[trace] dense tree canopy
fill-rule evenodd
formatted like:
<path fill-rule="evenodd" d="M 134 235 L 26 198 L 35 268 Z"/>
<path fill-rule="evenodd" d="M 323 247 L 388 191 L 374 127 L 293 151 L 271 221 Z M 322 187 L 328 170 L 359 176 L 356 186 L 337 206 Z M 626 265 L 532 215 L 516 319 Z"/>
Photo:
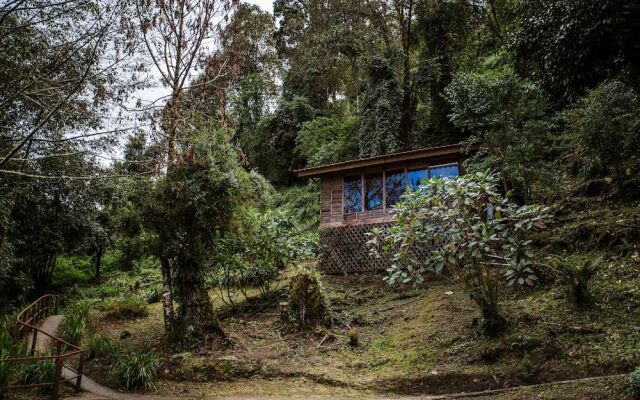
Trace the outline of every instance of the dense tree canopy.
<path fill-rule="evenodd" d="M 551 202 L 567 191 L 567 176 L 616 184 L 616 195 L 634 196 L 637 179 L 640 48 L 638 24 L 640 6 L 632 0 L 357 0 L 275 0 L 272 13 L 235 0 L 101 2 L 93 0 L 53 3 L 40 0 L 18 0 L 0 6 L 0 296 L 19 302 L 47 288 L 60 258 L 80 254 L 90 256 L 98 280 L 104 254 L 112 251 L 110 267 L 129 272 L 148 259 L 162 271 L 166 329 L 179 320 L 194 329 L 217 327 L 207 293 L 212 278 L 229 262 L 260 274 L 256 253 L 268 258 L 270 280 L 286 259 L 267 243 L 287 228 L 297 235 L 314 234 L 318 223 L 317 181 L 301 182 L 294 176 L 295 169 L 444 144 L 477 142 L 480 148 L 464 167 L 467 172 L 495 170 L 501 178 L 495 191 L 518 203 Z M 131 104 L 134 90 L 152 85 L 158 79 L 166 93 L 152 102 Z M 290 241 L 308 250 L 315 247 L 297 239 Z"/>

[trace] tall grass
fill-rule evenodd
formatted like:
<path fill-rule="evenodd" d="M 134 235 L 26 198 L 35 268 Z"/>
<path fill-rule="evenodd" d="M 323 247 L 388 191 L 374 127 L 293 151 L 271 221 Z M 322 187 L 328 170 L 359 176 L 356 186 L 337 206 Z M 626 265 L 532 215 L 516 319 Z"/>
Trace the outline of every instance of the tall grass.
<path fill-rule="evenodd" d="M 9 334 L 8 330 L 3 329 L 0 333 L 0 394 L 5 393 L 16 372 L 16 365 L 5 361 L 1 361 L 1 359 L 18 355 L 19 349 L 17 344 L 13 337 Z M 0 398 L 2 398 L 1 394 Z"/>
<path fill-rule="evenodd" d="M 90 338 L 84 345 L 85 355 L 87 359 L 106 358 L 111 357 L 115 355 L 117 350 L 115 344 L 107 337 L 101 334 L 97 334 Z"/>
<path fill-rule="evenodd" d="M 34 384 L 53 383 L 55 380 L 55 360 L 41 360 L 36 362 L 26 362 L 21 369 L 22 377 L 22 384 Z"/>
<path fill-rule="evenodd" d="M 92 329 L 90 318 L 90 310 L 93 303 L 89 300 L 81 300 L 68 307 L 65 313 L 65 318 L 60 328 L 60 334 L 63 339 L 68 342 L 76 345 L 80 344 L 84 336 L 85 332 Z"/>
<path fill-rule="evenodd" d="M 126 295 L 121 297 L 109 300 L 106 305 L 106 317 L 113 319 L 133 319 L 148 316 L 147 301 L 140 298 L 140 297 L 132 295 Z"/>
<path fill-rule="evenodd" d="M 114 362 L 111 369 L 113 377 L 119 386 L 124 390 L 129 390 L 135 388 L 139 388 L 150 389 L 154 387 L 152 382 L 156 375 L 156 370 L 160 361 L 159 357 L 154 352 L 138 351 L 132 351 L 132 352 L 119 355 Z"/>

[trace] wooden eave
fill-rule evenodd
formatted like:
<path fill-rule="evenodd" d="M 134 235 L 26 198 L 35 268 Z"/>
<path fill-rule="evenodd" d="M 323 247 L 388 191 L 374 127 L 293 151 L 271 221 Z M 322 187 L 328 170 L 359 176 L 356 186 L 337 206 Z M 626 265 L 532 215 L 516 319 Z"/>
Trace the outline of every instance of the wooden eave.
<path fill-rule="evenodd" d="M 421 159 L 427 159 L 444 157 L 448 156 L 463 155 L 465 150 L 476 150 L 479 146 L 478 142 L 470 145 L 464 145 L 456 144 L 429 148 L 397 153 L 354 160 L 320 166 L 296 170 L 298 177 L 311 177 L 351 170 L 399 163 Z"/>

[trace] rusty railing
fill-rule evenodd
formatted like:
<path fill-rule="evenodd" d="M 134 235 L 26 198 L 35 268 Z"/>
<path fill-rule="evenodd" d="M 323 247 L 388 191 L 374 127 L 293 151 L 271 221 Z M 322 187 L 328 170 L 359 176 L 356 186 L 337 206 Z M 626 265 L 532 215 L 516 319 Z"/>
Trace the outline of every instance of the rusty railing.
<path fill-rule="evenodd" d="M 43 387 L 52 386 L 51 396 L 53 400 L 58 400 L 62 382 L 75 382 L 76 393 L 80 390 L 84 360 L 84 349 L 67 342 L 60 338 L 47 333 L 38 327 L 39 322 L 49 316 L 58 314 L 59 296 L 47 294 L 39 298 L 19 313 L 17 317 L 17 329 L 18 339 L 22 339 L 27 348 L 27 355 L 22 357 L 2 358 L 2 362 L 22 363 L 27 362 L 38 362 L 46 360 L 55 360 L 55 374 L 54 381 L 34 384 L 13 385 L 8 387 L 9 389 Z M 51 343 L 52 354 L 37 354 L 36 349 L 37 340 L 40 335 L 48 337 Z M 78 368 L 73 370 L 68 361 L 76 357 L 78 358 Z M 63 368 L 72 372 L 68 378 L 63 377 Z"/>

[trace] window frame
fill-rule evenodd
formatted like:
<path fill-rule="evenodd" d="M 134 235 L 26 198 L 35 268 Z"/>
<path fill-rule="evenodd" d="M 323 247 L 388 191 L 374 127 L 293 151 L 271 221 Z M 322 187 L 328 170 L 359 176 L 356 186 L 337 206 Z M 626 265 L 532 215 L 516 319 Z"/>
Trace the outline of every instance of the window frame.
<path fill-rule="evenodd" d="M 460 162 L 452 162 L 450 163 L 440 164 L 434 165 L 430 165 L 428 168 L 428 179 L 431 179 L 431 169 L 445 167 L 454 166 L 457 168 L 458 176 L 462 175 L 461 174 Z"/>
<path fill-rule="evenodd" d="M 364 175 L 361 171 L 359 174 L 354 173 L 352 174 L 342 176 L 342 195 L 341 210 L 343 216 L 348 215 L 356 215 L 360 213 L 364 212 Z M 345 187 L 345 183 L 348 178 L 353 178 L 357 176 L 360 181 L 360 186 L 361 206 L 361 210 L 353 212 L 345 212 L 345 193 L 346 195 Z"/>
<path fill-rule="evenodd" d="M 403 171 L 405 191 L 409 187 L 408 174 L 409 170 L 426 169 L 427 173 L 427 179 L 430 178 L 432 168 L 451 166 L 456 166 L 458 169 L 458 176 L 462 175 L 463 171 L 460 160 L 439 164 L 431 164 L 427 159 L 423 162 L 406 164 L 402 166 L 384 166 L 367 170 L 362 168 L 351 173 L 342 175 L 342 201 L 341 208 L 343 217 L 371 212 L 382 211 L 386 214 L 388 209 L 394 206 L 387 206 L 387 190 L 386 186 L 387 172 L 394 172 Z M 382 207 L 367 211 L 365 202 L 366 196 L 366 184 L 365 175 L 370 174 L 378 173 L 379 171 L 382 175 Z M 354 178 L 356 177 L 360 178 L 361 211 L 351 212 L 347 213 L 344 208 L 345 202 L 345 182 L 347 178 Z"/>
<path fill-rule="evenodd" d="M 385 190 L 385 178 L 384 169 L 381 170 L 363 171 L 362 175 L 363 195 L 364 193 L 363 202 L 363 211 L 371 211 L 384 210 Z M 367 181 L 367 176 L 375 176 L 376 178 L 381 177 L 381 185 L 382 191 L 380 201 L 380 206 L 376 208 L 368 209 L 368 200 L 369 200 L 367 196 L 368 192 Z"/>

